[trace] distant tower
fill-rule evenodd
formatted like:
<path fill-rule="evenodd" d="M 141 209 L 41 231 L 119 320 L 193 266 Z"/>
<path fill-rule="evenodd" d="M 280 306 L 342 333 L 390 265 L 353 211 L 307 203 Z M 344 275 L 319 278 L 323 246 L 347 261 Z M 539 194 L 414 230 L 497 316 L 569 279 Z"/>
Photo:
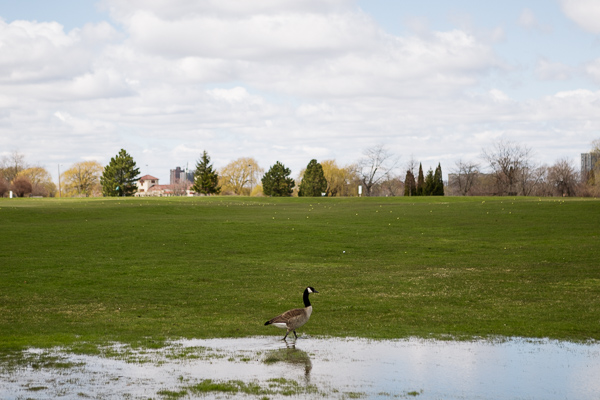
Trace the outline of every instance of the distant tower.
<path fill-rule="evenodd" d="M 581 178 L 583 181 L 587 181 L 589 174 L 594 168 L 600 159 L 599 154 L 597 153 L 581 153 Z"/>
<path fill-rule="evenodd" d="M 186 165 L 185 175 L 188 182 L 194 182 L 194 178 L 195 170 L 189 170 L 189 165 L 190 164 Z"/>
<path fill-rule="evenodd" d="M 179 166 L 174 169 L 171 169 L 170 172 L 170 185 L 173 185 L 179 183 L 182 177 L 182 170 Z"/>
<path fill-rule="evenodd" d="M 174 169 L 170 169 L 170 184 L 173 185 L 177 183 L 194 182 L 194 170 L 190 171 L 186 166 L 185 170 L 178 166 Z"/>

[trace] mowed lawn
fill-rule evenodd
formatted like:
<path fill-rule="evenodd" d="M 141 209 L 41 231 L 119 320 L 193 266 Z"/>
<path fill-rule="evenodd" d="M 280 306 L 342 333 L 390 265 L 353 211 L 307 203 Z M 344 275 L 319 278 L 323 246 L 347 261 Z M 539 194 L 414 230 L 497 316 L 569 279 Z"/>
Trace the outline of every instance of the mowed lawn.
<path fill-rule="evenodd" d="M 429 337 L 470 338 L 496 336 L 546 337 L 571 340 L 600 339 L 600 201 L 595 199 L 517 198 L 289 198 L 209 197 L 209 198 L 0 199 L 0 350 L 37 346 L 114 341 L 147 343 L 182 337 L 194 338 L 281 335 L 285 332 L 262 325 L 268 319 L 289 308 L 302 306 L 302 290 L 312 285 L 321 293 L 310 296 L 315 310 L 310 322 L 298 331 L 303 334 L 376 338 Z"/>

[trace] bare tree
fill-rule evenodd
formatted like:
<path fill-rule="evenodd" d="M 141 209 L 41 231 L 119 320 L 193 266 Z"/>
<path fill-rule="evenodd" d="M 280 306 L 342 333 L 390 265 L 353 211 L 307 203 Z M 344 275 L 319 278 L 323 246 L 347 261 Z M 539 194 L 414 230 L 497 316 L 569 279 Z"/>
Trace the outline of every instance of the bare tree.
<path fill-rule="evenodd" d="M 384 196 L 402 196 L 404 189 L 404 184 L 402 181 L 400 176 L 393 175 L 392 173 L 386 174 L 385 180 L 384 178 L 379 185 L 380 194 Z"/>
<path fill-rule="evenodd" d="M 591 144 L 592 144 L 592 148 L 591 152 L 594 153 L 600 154 L 600 139 L 596 139 L 594 140 L 593 140 Z"/>
<path fill-rule="evenodd" d="M 535 196 L 541 196 L 546 197 L 555 195 L 554 189 L 552 185 L 549 181 L 548 176 L 549 167 L 545 164 L 539 166 L 536 170 L 539 175 L 539 181 L 531 191 L 530 195 Z"/>
<path fill-rule="evenodd" d="M 560 196 L 574 196 L 576 193 L 579 177 L 575 168 L 568 159 L 564 158 L 559 160 L 552 166 L 548 170 L 547 180 L 554 189 L 554 193 Z"/>
<path fill-rule="evenodd" d="M 173 196 L 184 196 L 187 194 L 187 190 L 192 186 L 192 183 L 183 178 L 184 179 L 176 179 L 175 183 L 171 185 Z"/>
<path fill-rule="evenodd" d="M 366 197 L 372 195 L 371 191 L 373 186 L 385 179 L 387 175 L 394 171 L 398 163 L 398 158 L 393 156 L 385 146 L 381 144 L 376 146 L 366 149 L 364 153 L 364 157 L 358 163 L 358 173 L 365 190 Z"/>
<path fill-rule="evenodd" d="M 17 176 L 20 172 L 27 168 L 25 161 L 25 156 L 21 153 L 15 150 L 9 155 L 3 157 L 0 163 L 0 172 L 9 183 L 13 181 Z"/>
<path fill-rule="evenodd" d="M 477 180 L 480 173 L 479 170 L 480 166 L 476 163 L 467 161 L 466 163 L 462 159 L 456 162 L 455 167 L 451 172 L 449 178 L 452 177 L 452 181 L 447 183 L 455 188 L 460 195 L 465 196 L 470 193 Z"/>
<path fill-rule="evenodd" d="M 522 168 L 518 172 L 518 182 L 520 190 L 519 193 L 525 196 L 531 195 L 537 188 L 539 186 L 543 183 L 547 173 L 547 168 L 548 167 L 532 163 Z"/>
<path fill-rule="evenodd" d="M 414 155 L 411 155 L 410 159 L 407 162 L 405 166 L 405 170 L 408 171 L 410 171 L 414 176 L 419 163 L 414 157 Z"/>
<path fill-rule="evenodd" d="M 495 143 L 491 149 L 484 149 L 482 156 L 490 165 L 497 189 L 499 195 L 514 195 L 521 194 L 526 195 L 528 186 L 532 178 L 535 168 L 532 164 L 531 159 L 531 149 L 509 141 L 500 140 Z"/>

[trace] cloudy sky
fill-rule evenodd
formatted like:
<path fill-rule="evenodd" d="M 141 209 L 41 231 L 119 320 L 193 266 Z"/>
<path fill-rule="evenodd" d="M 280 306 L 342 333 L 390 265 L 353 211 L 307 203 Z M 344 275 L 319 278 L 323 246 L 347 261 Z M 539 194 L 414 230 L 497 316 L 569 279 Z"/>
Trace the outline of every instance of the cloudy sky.
<path fill-rule="evenodd" d="M 532 148 L 536 162 L 549 164 L 566 157 L 579 169 L 579 153 L 589 151 L 592 140 L 600 138 L 600 0 L 508 0 L 500 1 L 460 0 L 100 0 L 0 0 L 0 157 L 18 150 L 29 163 L 45 166 L 56 177 L 59 163 L 63 170 L 79 160 L 96 160 L 105 165 L 123 147 L 133 156 L 141 170 L 168 182 L 170 168 L 193 166 L 203 150 L 207 150 L 217 169 L 240 157 L 254 157 L 265 170 L 279 160 L 291 169 L 293 177 L 312 160 L 335 159 L 341 166 L 357 161 L 366 149 L 383 143 L 405 165 L 411 157 L 422 162 L 425 170 L 440 163 L 446 175 L 459 159 L 479 162 L 483 150 L 502 138 Z"/>

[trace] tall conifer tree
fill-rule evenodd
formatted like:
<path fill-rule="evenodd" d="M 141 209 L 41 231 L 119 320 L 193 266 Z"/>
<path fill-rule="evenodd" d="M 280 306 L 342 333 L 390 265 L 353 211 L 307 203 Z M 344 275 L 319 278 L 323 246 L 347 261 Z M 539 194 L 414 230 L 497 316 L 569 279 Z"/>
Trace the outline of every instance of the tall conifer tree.
<path fill-rule="evenodd" d="M 416 184 L 415 180 L 414 175 L 409 169 L 406 174 L 405 183 L 404 196 L 415 196 L 416 194 Z"/>
<path fill-rule="evenodd" d="M 327 182 L 324 175 L 323 169 L 320 163 L 318 163 L 316 159 L 312 159 L 308 164 L 299 188 L 298 196 L 313 197 L 320 196 L 327 191 Z"/>
<path fill-rule="evenodd" d="M 100 180 L 102 187 L 102 192 L 104 196 L 109 196 L 113 197 L 120 196 L 131 196 L 138 190 L 135 184 L 139 175 L 139 171 L 133 158 L 122 148 L 117 156 L 113 157 L 108 165 L 104 169 L 102 176 Z"/>
<path fill-rule="evenodd" d="M 194 184 L 192 188 L 196 193 L 209 195 L 214 194 L 219 194 L 221 189 L 218 183 L 218 175 L 210 163 L 210 158 L 205 150 L 200 158 L 197 162 L 194 177 Z"/>
<path fill-rule="evenodd" d="M 431 196 L 433 193 L 435 184 L 434 179 L 434 174 L 432 169 L 430 168 L 425 179 L 424 188 L 424 195 L 427 196 Z"/>
<path fill-rule="evenodd" d="M 422 165 L 420 162 L 419 167 L 419 169 L 417 181 L 416 186 L 416 194 L 417 196 L 421 196 L 425 195 L 425 182 L 423 172 Z"/>
<path fill-rule="evenodd" d="M 442 172 L 440 163 L 438 163 L 438 165 L 435 171 L 433 179 L 434 180 L 434 184 L 432 192 L 432 195 L 439 196 L 444 196 L 444 186 Z"/>
<path fill-rule="evenodd" d="M 278 197 L 291 196 L 295 184 L 294 179 L 290 178 L 291 171 L 278 161 L 277 161 L 263 177 L 261 181 L 263 186 L 263 193 L 268 196 Z"/>

